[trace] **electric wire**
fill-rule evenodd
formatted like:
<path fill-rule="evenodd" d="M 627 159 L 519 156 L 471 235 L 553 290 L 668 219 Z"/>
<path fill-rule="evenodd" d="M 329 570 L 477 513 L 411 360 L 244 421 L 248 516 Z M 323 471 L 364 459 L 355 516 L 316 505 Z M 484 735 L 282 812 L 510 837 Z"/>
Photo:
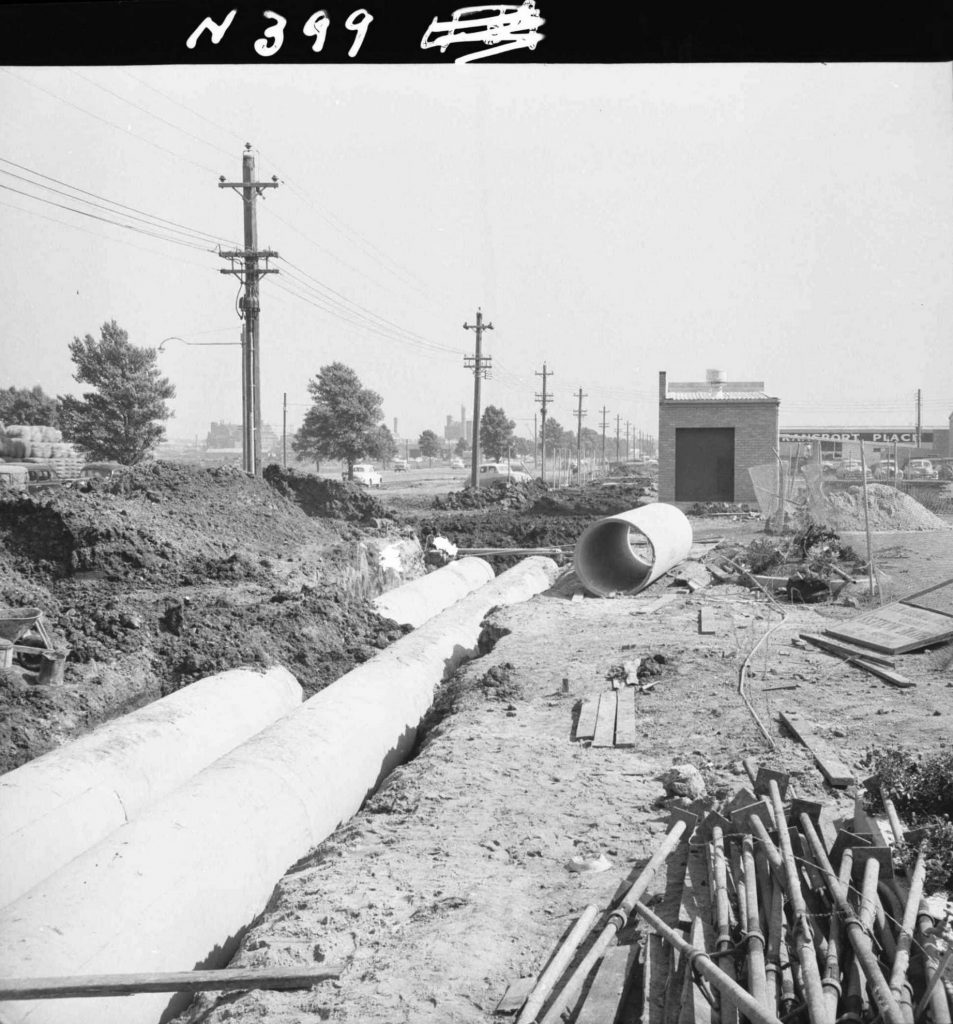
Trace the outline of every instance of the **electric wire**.
<path fill-rule="evenodd" d="M 224 242 L 237 248 L 238 243 L 204 231 L 189 227 L 180 223 L 119 202 L 71 184 L 11 160 L 0 155 L 0 162 L 5 163 L 45 180 L 54 182 L 74 191 L 103 201 L 117 207 L 137 213 L 177 228 L 206 238 L 211 241 Z M 3 173 L 12 173 L 5 170 Z"/>
<path fill-rule="evenodd" d="M 39 202 L 75 213 L 151 237 L 199 251 L 206 252 L 215 252 L 215 250 L 171 236 L 162 234 L 95 214 L 26 192 L 0 183 L 0 188 L 26 197 Z"/>

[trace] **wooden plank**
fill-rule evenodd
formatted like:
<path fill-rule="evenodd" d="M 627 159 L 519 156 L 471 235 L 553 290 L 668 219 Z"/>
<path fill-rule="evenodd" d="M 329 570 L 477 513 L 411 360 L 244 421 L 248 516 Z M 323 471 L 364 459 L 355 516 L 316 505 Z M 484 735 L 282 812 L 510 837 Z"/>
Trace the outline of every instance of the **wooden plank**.
<path fill-rule="evenodd" d="M 148 992 L 175 992 L 228 991 L 258 989 L 305 989 L 319 982 L 338 978 L 344 969 L 337 965 L 323 965 L 319 967 L 299 968 L 230 969 L 178 972 L 46 977 L 0 980 L 0 1000 L 47 999 L 125 995 Z"/>
<path fill-rule="evenodd" d="M 610 747 L 614 745 L 614 736 L 617 700 L 617 691 L 610 691 L 600 695 L 598 712 L 595 730 L 591 746 L 598 747 Z"/>
<path fill-rule="evenodd" d="M 814 646 L 831 653 L 848 657 L 864 657 L 866 660 L 892 668 L 896 664 L 894 659 L 873 654 L 861 649 L 825 637 L 807 633 L 799 633 L 800 638 Z"/>
<path fill-rule="evenodd" d="M 588 993 L 575 1020 L 575 1024 L 614 1024 L 627 994 L 634 975 L 634 967 L 638 954 L 638 945 L 632 944 L 610 947 L 601 962 Z"/>
<path fill-rule="evenodd" d="M 575 735 L 576 740 L 592 740 L 595 733 L 599 701 L 597 696 L 585 697 L 582 703 L 577 721 Z"/>
<path fill-rule="evenodd" d="M 685 974 L 682 1004 L 677 1024 L 712 1024 L 712 1007 L 695 981 L 694 972 L 687 970 Z M 702 921 L 697 918 L 691 924 L 689 942 L 694 948 L 707 952 L 713 948 L 707 941 L 706 930 Z"/>
<path fill-rule="evenodd" d="M 640 1024 L 660 1024 L 664 993 L 663 942 L 660 935 L 653 931 L 648 934 L 644 947 L 642 966 L 642 990 Z"/>
<path fill-rule="evenodd" d="M 898 688 L 911 688 L 917 686 L 915 682 L 896 672 L 876 664 L 865 658 L 851 658 L 850 663 L 859 667 Z"/>
<path fill-rule="evenodd" d="M 898 602 L 863 614 L 849 621 L 826 628 L 823 634 L 886 654 L 899 654 L 935 645 L 953 637 L 953 619 L 940 613 L 903 604 Z"/>
<path fill-rule="evenodd" d="M 840 760 L 830 745 L 822 738 L 816 734 L 810 724 L 795 714 L 781 711 L 779 715 L 780 721 L 795 737 L 803 745 L 810 751 L 819 770 L 831 786 L 837 788 L 846 788 L 854 783 L 855 779 L 851 768 Z"/>
<path fill-rule="evenodd" d="M 636 615 L 653 613 L 662 607 L 678 599 L 681 595 L 673 593 L 664 595 L 652 601 L 646 603 L 634 609 L 631 614 Z"/>
<path fill-rule="evenodd" d="M 618 692 L 615 726 L 615 745 L 619 747 L 634 747 L 636 743 L 636 689 L 627 687 Z"/>
<path fill-rule="evenodd" d="M 717 631 L 713 611 L 705 607 L 699 609 L 698 626 L 699 633 L 707 635 L 714 635 Z"/>
<path fill-rule="evenodd" d="M 536 981 L 535 977 L 527 977 L 512 980 L 509 984 L 504 994 L 494 1009 L 494 1014 L 514 1014 L 519 1011 L 535 986 Z"/>

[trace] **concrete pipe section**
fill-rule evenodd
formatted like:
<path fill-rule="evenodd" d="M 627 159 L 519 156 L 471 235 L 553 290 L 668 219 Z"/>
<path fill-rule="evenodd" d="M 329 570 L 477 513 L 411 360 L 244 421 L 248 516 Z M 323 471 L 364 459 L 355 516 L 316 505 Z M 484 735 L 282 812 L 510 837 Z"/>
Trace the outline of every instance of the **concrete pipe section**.
<path fill-rule="evenodd" d="M 654 503 L 599 520 L 586 529 L 577 542 L 574 554 L 574 568 L 580 583 L 593 595 L 604 597 L 617 593 L 634 594 L 645 588 L 688 556 L 693 540 L 692 527 L 686 516 L 673 505 Z"/>
<path fill-rule="evenodd" d="M 144 806 L 168 793 L 221 756 L 302 704 L 302 688 L 287 669 L 276 667 L 264 672 L 247 669 L 230 670 L 201 680 L 147 706 L 104 725 L 85 736 L 0 777 L 0 906 L 7 904 L 135 816 Z"/>
<path fill-rule="evenodd" d="M 225 756 L 0 911 L 0 975 L 7 978 L 184 970 L 225 965 L 242 931 L 262 912 L 280 876 L 356 812 L 389 772 L 411 753 L 420 721 L 444 677 L 477 650 L 482 621 L 491 608 L 523 602 L 553 585 L 558 569 L 551 559 L 531 556 L 315 695 L 294 711 Z M 7 1024 L 155 1024 L 185 1007 L 186 999 L 158 994 L 139 994 L 131 997 L 19 1001 L 0 1004 L 0 1021 Z"/>
<path fill-rule="evenodd" d="M 487 561 L 474 557 L 465 557 L 381 595 L 372 602 L 376 610 L 382 615 L 402 624 L 408 624 L 416 628 L 460 599 L 494 578 L 494 571 Z"/>

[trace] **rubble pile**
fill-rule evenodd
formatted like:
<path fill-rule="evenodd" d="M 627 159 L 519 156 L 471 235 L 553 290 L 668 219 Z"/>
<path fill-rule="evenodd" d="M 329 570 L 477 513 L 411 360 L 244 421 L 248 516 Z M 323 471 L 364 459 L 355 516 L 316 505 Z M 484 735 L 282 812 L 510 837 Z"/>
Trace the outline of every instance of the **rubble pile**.
<path fill-rule="evenodd" d="M 541 481 L 521 482 L 502 478 L 492 483 L 475 488 L 469 486 L 459 491 L 449 492 L 444 496 L 439 496 L 434 499 L 432 507 L 440 511 L 479 510 L 492 507 L 501 509 L 520 510 L 532 507 L 535 501 L 549 489 Z"/>
<path fill-rule="evenodd" d="M 294 472 L 273 464 L 264 469 L 264 478 L 277 492 L 294 500 L 307 515 L 312 517 L 341 519 L 350 522 L 369 523 L 376 519 L 393 518 L 392 514 L 360 485 L 352 482 L 332 480 Z"/>
<path fill-rule="evenodd" d="M 685 511 L 687 516 L 724 515 L 751 515 L 758 514 L 758 510 L 745 503 L 713 502 L 697 502 Z"/>
<path fill-rule="evenodd" d="M 946 523 L 910 496 L 892 487 L 882 484 L 867 484 L 869 528 L 876 531 L 896 530 L 903 531 L 917 531 L 949 528 Z M 826 495 L 825 521 L 833 529 L 843 531 L 859 531 L 865 529 L 864 501 L 863 487 L 853 486 L 844 490 L 831 492 Z"/>

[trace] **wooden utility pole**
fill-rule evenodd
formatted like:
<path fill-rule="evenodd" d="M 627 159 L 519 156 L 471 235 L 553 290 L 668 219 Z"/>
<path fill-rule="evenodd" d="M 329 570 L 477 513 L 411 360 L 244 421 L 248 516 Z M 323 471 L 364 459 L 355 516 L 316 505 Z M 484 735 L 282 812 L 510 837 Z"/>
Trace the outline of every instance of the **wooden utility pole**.
<path fill-rule="evenodd" d="M 919 449 L 921 445 L 922 422 L 921 418 L 922 404 L 922 394 L 921 389 L 917 388 L 916 415 L 916 440 L 917 448 Z"/>
<path fill-rule="evenodd" d="M 618 462 L 620 458 L 620 436 L 621 414 L 617 414 L 616 419 L 616 462 Z"/>
<path fill-rule="evenodd" d="M 474 390 L 472 436 L 471 487 L 477 487 L 480 455 L 479 446 L 481 383 L 483 378 L 488 377 L 492 357 L 482 355 L 482 337 L 484 330 L 494 330 L 492 323 L 483 324 L 482 311 L 478 307 L 475 325 L 463 324 L 464 329 L 473 329 L 475 333 L 475 347 L 474 356 L 464 356 L 464 367 L 473 369 L 474 379 Z"/>
<path fill-rule="evenodd" d="M 626 435 L 625 458 L 628 463 L 630 456 L 630 421 L 626 420 Z"/>
<path fill-rule="evenodd" d="M 606 458 L 606 439 L 607 417 L 607 409 L 604 405 L 602 408 L 602 421 L 601 425 L 602 429 L 602 461 L 603 473 L 605 472 Z"/>
<path fill-rule="evenodd" d="M 553 371 L 547 371 L 547 366 L 544 361 L 542 372 L 536 371 L 535 376 L 541 376 L 543 380 L 542 389 L 542 393 L 536 393 L 535 397 L 537 401 L 541 401 L 541 424 L 540 439 L 542 462 L 541 480 L 545 483 L 546 475 L 546 455 L 545 451 L 546 429 L 546 421 L 549 398 L 547 388 L 547 381 L 548 377 L 553 375 Z"/>
<path fill-rule="evenodd" d="M 283 393 L 283 412 L 282 435 L 282 465 L 285 470 L 287 466 L 287 392 Z"/>
<path fill-rule="evenodd" d="M 586 416 L 586 411 L 582 409 L 582 402 L 583 398 L 588 396 L 583 393 L 582 388 L 580 388 L 577 394 L 578 403 L 577 408 L 577 463 L 579 467 L 580 477 L 581 481 L 581 473 L 582 451 L 581 439 L 582 419 L 585 414 Z"/>
<path fill-rule="evenodd" d="M 265 188 L 278 188 L 278 179 L 274 176 L 271 182 L 255 182 L 255 159 L 250 142 L 246 144 L 243 159 L 242 182 L 229 182 L 221 175 L 218 188 L 233 188 L 243 199 L 244 249 L 236 251 L 220 251 L 219 255 L 230 261 L 230 267 L 219 272 L 238 276 L 245 292 L 239 302 L 239 314 L 243 321 L 242 345 L 243 411 L 243 467 L 245 471 L 257 476 L 262 474 L 261 441 L 259 298 L 259 279 L 266 274 L 279 272 L 267 265 L 270 257 L 278 257 L 277 251 L 257 249 L 256 201 Z M 266 266 L 261 267 L 258 261 L 263 258 Z"/>

